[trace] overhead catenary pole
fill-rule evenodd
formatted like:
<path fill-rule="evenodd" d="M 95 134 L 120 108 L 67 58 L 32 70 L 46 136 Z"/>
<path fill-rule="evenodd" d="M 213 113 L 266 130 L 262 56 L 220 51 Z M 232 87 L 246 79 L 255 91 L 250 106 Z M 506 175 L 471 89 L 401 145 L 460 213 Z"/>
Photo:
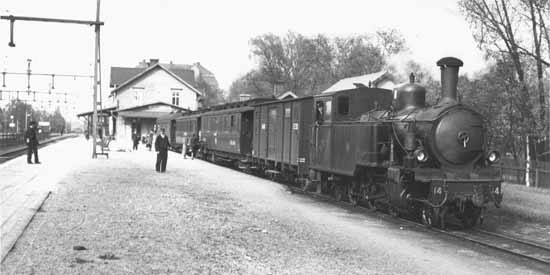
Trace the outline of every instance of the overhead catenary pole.
<path fill-rule="evenodd" d="M 93 131 L 92 140 L 93 145 L 92 154 L 92 158 L 97 158 L 97 154 L 96 150 L 97 144 L 97 122 L 98 118 L 97 109 L 97 104 L 98 72 L 99 58 L 100 60 L 99 51 L 100 24 L 95 24 L 95 47 L 94 68 L 94 74 L 93 97 L 93 104 L 92 127 L 92 133 Z M 100 0 L 97 0 L 96 18 L 96 22 L 99 22 L 100 14 Z"/>

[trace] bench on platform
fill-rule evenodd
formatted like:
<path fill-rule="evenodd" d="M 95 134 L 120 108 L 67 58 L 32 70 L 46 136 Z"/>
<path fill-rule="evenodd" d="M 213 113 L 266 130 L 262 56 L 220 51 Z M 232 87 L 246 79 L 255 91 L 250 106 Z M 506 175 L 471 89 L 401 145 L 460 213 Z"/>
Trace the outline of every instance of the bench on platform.
<path fill-rule="evenodd" d="M 106 137 L 102 139 L 98 144 L 100 146 L 101 152 L 96 152 L 96 155 L 105 155 L 108 159 L 109 157 L 109 150 L 110 152 L 109 146 L 111 139 L 108 137 Z"/>

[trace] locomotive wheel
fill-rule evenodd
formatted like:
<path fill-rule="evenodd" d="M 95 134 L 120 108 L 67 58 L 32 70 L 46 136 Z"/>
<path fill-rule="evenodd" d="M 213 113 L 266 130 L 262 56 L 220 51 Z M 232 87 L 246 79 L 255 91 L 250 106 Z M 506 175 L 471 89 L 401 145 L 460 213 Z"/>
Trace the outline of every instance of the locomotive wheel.
<path fill-rule="evenodd" d="M 356 189 L 357 184 L 355 180 L 353 180 L 348 186 L 347 191 L 347 195 L 349 202 L 353 205 L 357 205 L 359 201 L 359 198 L 355 189 Z"/>
<path fill-rule="evenodd" d="M 430 228 L 433 226 L 434 222 L 434 212 L 431 207 L 424 207 L 421 212 L 421 218 L 422 222 L 426 227 Z"/>

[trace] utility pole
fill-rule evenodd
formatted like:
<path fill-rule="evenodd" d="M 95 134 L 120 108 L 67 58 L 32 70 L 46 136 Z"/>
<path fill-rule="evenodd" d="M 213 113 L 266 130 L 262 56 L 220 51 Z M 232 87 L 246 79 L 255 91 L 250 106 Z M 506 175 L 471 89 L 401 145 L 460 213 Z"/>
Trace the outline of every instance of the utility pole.
<path fill-rule="evenodd" d="M 95 46 L 94 69 L 94 74 L 93 97 L 93 106 L 92 125 L 93 123 L 92 129 L 93 133 L 92 138 L 93 147 L 92 152 L 92 158 L 97 158 L 96 146 L 97 142 L 97 124 L 98 120 L 97 107 L 97 99 L 98 77 L 98 70 L 99 56 L 100 28 L 100 24 L 95 24 Z M 96 22 L 99 22 L 100 12 L 100 0 L 97 0 L 96 18 Z"/>

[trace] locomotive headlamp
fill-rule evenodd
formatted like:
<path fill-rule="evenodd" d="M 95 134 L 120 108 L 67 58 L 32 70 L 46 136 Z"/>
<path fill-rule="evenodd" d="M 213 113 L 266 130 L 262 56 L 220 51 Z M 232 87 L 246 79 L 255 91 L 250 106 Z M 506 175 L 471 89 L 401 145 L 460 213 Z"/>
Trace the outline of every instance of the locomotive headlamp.
<path fill-rule="evenodd" d="M 496 151 L 490 151 L 487 156 L 487 160 L 492 164 L 498 162 L 500 158 L 500 154 Z"/>
<path fill-rule="evenodd" d="M 426 162 L 428 159 L 428 157 L 425 151 L 421 149 L 419 149 L 415 151 L 415 154 L 417 161 L 422 162 Z"/>

